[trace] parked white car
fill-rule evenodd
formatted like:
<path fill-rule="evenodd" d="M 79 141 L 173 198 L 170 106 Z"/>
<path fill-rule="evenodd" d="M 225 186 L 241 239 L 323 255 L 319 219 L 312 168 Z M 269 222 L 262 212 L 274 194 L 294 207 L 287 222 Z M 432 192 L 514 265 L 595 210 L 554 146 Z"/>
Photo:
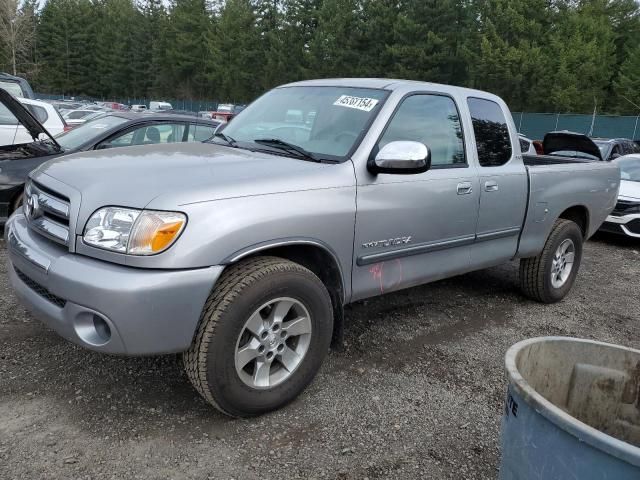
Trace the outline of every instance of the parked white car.
<path fill-rule="evenodd" d="M 48 103 L 41 101 L 22 98 L 17 98 L 36 118 L 52 136 L 62 133 L 68 128 L 61 115 L 55 107 Z M 0 107 L 0 146 L 27 143 L 34 141 L 25 127 L 17 122 L 14 116 L 5 111 L 5 107 Z"/>
<path fill-rule="evenodd" d="M 131 111 L 136 112 L 142 112 L 147 111 L 147 109 L 146 105 L 142 104 L 136 104 L 131 106 Z"/>
<path fill-rule="evenodd" d="M 149 106 L 149 110 L 154 111 L 160 111 L 171 110 L 174 108 L 173 107 L 170 103 L 162 101 L 151 101 Z"/>
<path fill-rule="evenodd" d="M 602 231 L 640 238 L 640 155 L 628 155 L 617 158 L 612 161 L 620 167 L 621 177 L 620 189 L 617 203 L 615 208 L 611 214 L 607 218 L 601 229 Z"/>
<path fill-rule="evenodd" d="M 100 116 L 103 116 L 107 113 L 104 111 L 99 111 L 84 109 L 79 109 L 77 110 L 67 111 L 64 115 L 64 119 L 69 126 L 74 127 L 86 123 L 87 121 L 91 120 Z"/>

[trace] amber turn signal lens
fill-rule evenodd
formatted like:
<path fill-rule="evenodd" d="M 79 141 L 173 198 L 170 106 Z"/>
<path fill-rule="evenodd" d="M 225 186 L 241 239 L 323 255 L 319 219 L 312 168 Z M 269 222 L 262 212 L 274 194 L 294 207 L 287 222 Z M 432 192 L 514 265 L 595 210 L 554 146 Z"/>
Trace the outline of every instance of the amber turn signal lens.
<path fill-rule="evenodd" d="M 128 253 L 135 255 L 151 255 L 159 253 L 169 248 L 176 240 L 184 228 L 186 223 L 186 217 L 183 213 L 173 212 L 149 211 L 143 211 L 136 221 L 128 245 Z"/>
<path fill-rule="evenodd" d="M 184 222 L 179 221 L 161 227 L 156 230 L 151 243 L 151 248 L 154 253 L 162 251 L 169 246 L 182 229 Z"/>

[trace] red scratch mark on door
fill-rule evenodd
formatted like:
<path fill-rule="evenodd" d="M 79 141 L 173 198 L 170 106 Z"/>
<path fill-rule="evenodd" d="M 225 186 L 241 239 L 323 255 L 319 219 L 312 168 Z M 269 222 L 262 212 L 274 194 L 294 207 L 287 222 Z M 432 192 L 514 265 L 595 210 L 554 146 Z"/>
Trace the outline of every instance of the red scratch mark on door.
<path fill-rule="evenodd" d="M 387 264 L 387 277 L 385 282 L 385 262 L 375 264 L 370 267 L 369 271 L 372 276 L 373 280 L 379 283 L 380 293 L 384 294 L 386 290 L 392 290 L 398 287 L 403 282 L 403 272 L 401 260 L 397 259 L 390 264 Z"/>

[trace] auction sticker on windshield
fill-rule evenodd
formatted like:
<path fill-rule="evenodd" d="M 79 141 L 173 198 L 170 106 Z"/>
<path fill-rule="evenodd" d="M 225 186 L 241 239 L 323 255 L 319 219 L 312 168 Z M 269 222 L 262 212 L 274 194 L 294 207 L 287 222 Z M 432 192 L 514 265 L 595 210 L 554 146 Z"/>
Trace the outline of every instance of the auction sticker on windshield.
<path fill-rule="evenodd" d="M 362 97 L 357 97 L 345 95 L 341 95 L 334 103 L 334 105 L 339 106 L 361 110 L 369 112 L 377 105 L 378 101 L 377 99 Z"/>

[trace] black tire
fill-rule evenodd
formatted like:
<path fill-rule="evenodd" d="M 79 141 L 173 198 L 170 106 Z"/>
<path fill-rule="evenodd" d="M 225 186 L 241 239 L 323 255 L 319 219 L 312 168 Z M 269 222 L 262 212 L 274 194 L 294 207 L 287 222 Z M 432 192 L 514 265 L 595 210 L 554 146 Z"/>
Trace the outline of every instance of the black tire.
<path fill-rule="evenodd" d="M 575 222 L 559 218 L 555 223 L 542 251 L 538 256 L 520 260 L 520 282 L 522 292 L 531 299 L 548 304 L 560 301 L 569 293 L 575 281 L 581 262 L 583 247 L 583 235 L 581 230 Z M 552 264 L 555 252 L 565 240 L 572 240 L 575 250 L 574 263 L 569 276 L 563 285 L 557 288 L 553 286 L 551 279 L 552 275 Z"/>
<path fill-rule="evenodd" d="M 301 265 L 277 257 L 256 257 L 233 265 L 224 271 L 204 307 L 199 327 L 190 349 L 183 354 L 184 367 L 190 380 L 201 395 L 212 405 L 229 416 L 240 417 L 256 416 L 282 407 L 297 397 L 315 377 L 329 349 L 332 335 L 333 315 L 331 300 L 328 291 L 316 275 Z M 262 305 L 272 300 L 284 296 L 293 298 L 302 303 L 309 313 L 312 326 L 312 332 L 308 349 L 301 362 L 285 381 L 267 389 L 255 389 L 244 383 L 235 368 L 235 349 L 247 319 Z"/>

